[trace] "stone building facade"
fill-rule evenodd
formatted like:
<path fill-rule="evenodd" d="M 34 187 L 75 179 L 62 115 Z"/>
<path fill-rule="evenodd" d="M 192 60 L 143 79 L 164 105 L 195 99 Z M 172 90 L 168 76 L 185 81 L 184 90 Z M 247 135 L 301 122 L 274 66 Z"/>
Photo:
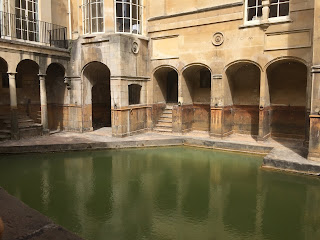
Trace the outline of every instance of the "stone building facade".
<path fill-rule="evenodd" d="M 216 137 L 225 137 L 233 133 L 250 134 L 262 142 L 270 137 L 302 139 L 309 148 L 309 158 L 315 160 L 320 158 L 319 123 L 320 101 L 319 85 L 320 75 L 320 3 L 315 0 L 156 0 L 1 0 L 0 67 L 1 72 L 0 105 L 2 137 L 19 138 L 51 130 L 88 131 L 101 127 L 112 127 L 113 136 L 120 137 L 151 130 L 184 133 L 195 130 L 205 131 Z"/>

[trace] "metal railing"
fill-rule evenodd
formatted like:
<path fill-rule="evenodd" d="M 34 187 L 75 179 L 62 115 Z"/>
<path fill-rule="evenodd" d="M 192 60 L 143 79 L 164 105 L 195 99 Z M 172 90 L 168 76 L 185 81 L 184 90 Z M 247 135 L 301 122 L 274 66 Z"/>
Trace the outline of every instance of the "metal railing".
<path fill-rule="evenodd" d="M 42 43 L 54 47 L 63 48 L 68 49 L 67 32 L 67 28 L 54 24 L 25 17 L 21 17 L 16 15 L 5 12 L 0 12 L 0 38 L 9 39 L 22 40 L 26 41 Z"/>

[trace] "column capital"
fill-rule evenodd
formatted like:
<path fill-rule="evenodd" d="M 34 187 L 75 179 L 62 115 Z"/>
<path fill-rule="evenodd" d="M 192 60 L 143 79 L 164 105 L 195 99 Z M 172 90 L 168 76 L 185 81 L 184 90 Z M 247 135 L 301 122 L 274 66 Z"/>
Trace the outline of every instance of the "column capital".
<path fill-rule="evenodd" d="M 43 74 L 41 73 L 37 75 L 41 78 L 45 78 L 47 75 L 48 74 Z"/>
<path fill-rule="evenodd" d="M 222 74 L 213 74 L 212 77 L 212 79 L 222 79 L 223 78 Z"/>
<path fill-rule="evenodd" d="M 16 73 L 17 75 L 17 72 L 8 72 L 6 73 L 10 76 L 15 76 Z"/>
<path fill-rule="evenodd" d="M 320 73 L 320 65 L 315 65 L 311 67 L 311 73 Z"/>

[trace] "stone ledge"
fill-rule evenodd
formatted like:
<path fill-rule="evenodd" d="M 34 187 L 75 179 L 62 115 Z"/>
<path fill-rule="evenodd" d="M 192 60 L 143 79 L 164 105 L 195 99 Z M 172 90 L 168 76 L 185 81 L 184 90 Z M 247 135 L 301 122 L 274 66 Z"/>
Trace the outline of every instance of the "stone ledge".
<path fill-rule="evenodd" d="M 29 207 L 16 198 L 7 193 L 5 190 L 0 187 L 0 216 L 2 217 L 4 224 L 4 232 L 2 240 L 50 240 L 58 239 L 69 240 L 81 240 L 81 238 L 70 232 L 58 225 L 54 224 L 51 220 L 35 210 Z"/>

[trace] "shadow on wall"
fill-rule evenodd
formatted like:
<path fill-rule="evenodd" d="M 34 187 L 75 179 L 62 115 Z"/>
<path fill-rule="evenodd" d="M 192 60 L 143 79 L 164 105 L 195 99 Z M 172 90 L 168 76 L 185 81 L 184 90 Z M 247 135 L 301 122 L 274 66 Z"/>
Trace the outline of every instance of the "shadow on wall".
<path fill-rule="evenodd" d="M 295 138 L 304 139 L 305 135 L 306 119 L 306 106 L 307 100 L 306 96 L 307 82 L 307 67 L 303 64 L 299 62 L 291 60 L 282 60 L 272 64 L 268 67 L 267 72 L 270 93 L 271 111 L 272 109 L 271 120 L 271 132 L 272 136 L 278 137 Z"/>
<path fill-rule="evenodd" d="M 260 71 L 259 67 L 252 63 L 246 62 L 239 62 L 230 66 L 226 71 L 227 74 L 230 94 L 231 96 L 229 100 L 228 105 L 232 107 L 233 117 L 233 132 L 243 134 L 249 134 L 253 136 L 258 136 L 259 132 L 259 114 L 260 92 Z"/>
<path fill-rule="evenodd" d="M 25 114 L 35 121 L 35 122 L 40 123 L 40 95 L 39 78 L 38 73 L 39 75 L 39 65 L 35 62 L 31 60 L 23 60 L 17 65 L 16 84 L 17 92 L 18 110 L 20 113 Z"/>
<path fill-rule="evenodd" d="M 47 98 L 48 106 L 48 122 L 50 130 L 63 130 L 65 126 L 66 122 L 68 118 L 68 108 L 64 104 L 67 93 L 67 89 L 64 83 L 65 70 L 63 66 L 57 63 L 53 63 L 49 65 L 46 74 L 47 74 L 46 79 Z"/>
<path fill-rule="evenodd" d="M 84 129 L 91 129 L 89 128 L 97 129 L 103 127 L 111 127 L 111 100 L 110 77 L 110 71 L 108 67 L 102 63 L 98 62 L 92 62 L 87 65 L 84 69 L 83 74 L 84 87 L 83 91 L 84 103 Z M 118 88 L 117 91 L 121 91 Z"/>

